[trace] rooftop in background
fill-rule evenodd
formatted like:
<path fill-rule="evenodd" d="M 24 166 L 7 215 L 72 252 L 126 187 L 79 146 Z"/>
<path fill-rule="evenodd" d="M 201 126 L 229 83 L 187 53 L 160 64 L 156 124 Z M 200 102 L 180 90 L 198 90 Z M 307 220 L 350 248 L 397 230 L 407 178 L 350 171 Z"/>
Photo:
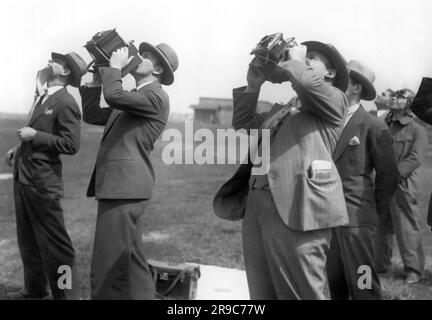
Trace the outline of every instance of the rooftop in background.
<path fill-rule="evenodd" d="M 194 121 L 197 121 L 205 123 L 216 124 L 224 126 L 230 125 L 232 120 L 233 106 L 233 100 L 226 98 L 222 98 L 200 97 L 198 105 L 193 105 L 189 106 L 194 110 Z M 270 110 L 273 104 L 269 102 L 265 101 L 258 101 L 257 110 L 259 113 L 266 112 Z"/>

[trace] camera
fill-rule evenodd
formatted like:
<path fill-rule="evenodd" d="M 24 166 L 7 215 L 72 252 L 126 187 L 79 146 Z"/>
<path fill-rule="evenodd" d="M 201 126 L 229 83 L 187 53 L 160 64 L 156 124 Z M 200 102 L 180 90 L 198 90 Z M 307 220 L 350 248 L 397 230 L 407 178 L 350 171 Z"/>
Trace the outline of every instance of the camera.
<path fill-rule="evenodd" d="M 133 56 L 133 58 L 129 64 L 122 69 L 122 77 L 129 73 L 133 70 L 140 64 L 141 60 L 138 55 L 138 51 L 132 41 L 128 43 L 123 40 L 116 31 L 115 29 L 99 32 L 94 35 L 91 40 L 87 42 L 84 46 L 87 50 L 93 59 L 88 68 L 89 72 L 97 72 L 97 68 L 103 66 L 109 66 L 109 61 L 112 54 L 116 50 L 125 46 L 129 48 L 129 56 Z"/>
<path fill-rule="evenodd" d="M 267 35 L 262 38 L 251 52 L 250 54 L 255 56 L 250 65 L 254 68 L 254 70 L 267 80 L 273 83 L 281 83 L 288 80 L 286 73 L 277 66 L 279 62 L 287 60 L 289 49 L 296 45 L 295 38 L 291 37 L 286 39 L 283 38 L 283 33 L 274 33 L 276 34 Z"/>

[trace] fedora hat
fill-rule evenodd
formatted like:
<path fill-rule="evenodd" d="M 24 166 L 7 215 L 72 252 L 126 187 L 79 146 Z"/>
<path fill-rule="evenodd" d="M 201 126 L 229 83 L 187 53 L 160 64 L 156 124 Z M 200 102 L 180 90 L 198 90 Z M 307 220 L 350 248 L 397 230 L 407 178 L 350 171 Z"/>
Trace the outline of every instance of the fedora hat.
<path fill-rule="evenodd" d="M 319 53 L 325 56 L 330 62 L 336 71 L 336 76 L 334 82 L 335 87 L 339 88 L 341 91 L 345 92 L 348 85 L 348 71 L 346 62 L 342 55 L 339 52 L 333 45 L 320 42 L 316 41 L 306 41 L 301 44 L 307 46 L 307 52 L 314 51 Z"/>
<path fill-rule="evenodd" d="M 53 52 L 52 51 L 51 56 L 53 60 L 60 60 L 65 62 L 70 67 L 71 71 L 71 75 L 69 83 L 70 85 L 75 87 L 79 87 L 81 81 L 81 77 L 87 72 L 87 65 L 85 61 L 76 53 L 72 52 L 66 54 L 62 54 Z"/>
<path fill-rule="evenodd" d="M 162 66 L 164 70 L 161 76 L 161 83 L 165 85 L 171 85 L 174 81 L 174 73 L 178 67 L 178 59 L 177 55 L 173 49 L 168 45 L 164 43 L 159 44 L 155 46 L 151 45 L 152 44 L 146 42 L 142 42 L 139 47 L 139 52 L 141 55 L 144 51 L 148 51 L 156 55 Z"/>
<path fill-rule="evenodd" d="M 373 84 L 375 80 L 375 76 L 374 72 L 359 61 L 355 60 L 351 60 L 348 64 L 349 74 L 352 78 L 361 84 L 363 89 L 361 99 L 369 101 L 376 99 L 376 91 Z"/>

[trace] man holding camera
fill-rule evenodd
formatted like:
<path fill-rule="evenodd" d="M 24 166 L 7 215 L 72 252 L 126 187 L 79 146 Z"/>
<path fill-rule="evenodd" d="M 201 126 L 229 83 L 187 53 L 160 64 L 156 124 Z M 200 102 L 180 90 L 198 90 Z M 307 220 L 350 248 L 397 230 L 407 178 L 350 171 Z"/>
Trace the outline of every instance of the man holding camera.
<path fill-rule="evenodd" d="M 60 200 L 64 195 L 60 154 L 72 155 L 78 151 L 80 143 L 80 124 L 81 114 L 75 99 L 70 95 L 65 87 L 70 85 L 78 88 L 82 75 L 87 72 L 87 65 L 80 56 L 73 52 L 65 55 L 53 52 L 47 68 L 43 70 L 47 80 L 45 90 L 37 92 L 27 125 L 17 131 L 21 144 L 8 152 L 7 161 L 11 166 L 14 161 L 14 190 L 18 243 L 24 267 L 24 289 L 18 292 L 7 293 L 10 299 L 39 299 L 48 297 L 47 284 L 49 285 L 53 299 L 79 299 L 79 281 L 75 265 L 75 254 L 73 246 L 64 224 L 63 212 Z M 63 271 L 69 278 L 64 287 L 58 284 Z"/>
<path fill-rule="evenodd" d="M 335 150 L 333 158 L 337 167 L 342 180 L 349 218 L 349 225 L 333 228 L 330 250 L 327 255 L 327 273 L 332 299 L 339 300 L 352 298 L 353 300 L 382 299 L 381 286 L 374 266 L 373 241 L 376 232 L 377 214 L 386 214 L 389 208 L 390 201 L 397 187 L 399 174 L 392 146 L 392 137 L 387 127 L 383 121 L 369 114 L 361 104 L 361 100 L 371 101 L 377 96 L 373 85 L 375 78 L 374 73 L 361 62 L 353 60 L 348 63 L 349 73 L 349 82 L 346 94 L 349 104 L 348 112 L 345 121 L 345 126 Z M 366 272 L 371 275 L 371 287 L 359 287 L 358 280 Z M 361 267 L 369 268 L 362 271 Z M 372 177 L 375 169 L 375 179 Z"/>
<path fill-rule="evenodd" d="M 140 63 L 131 73 L 136 82 L 136 88 L 130 92 L 124 90 L 122 86 L 121 71 L 131 60 L 127 48 L 122 48 L 112 53 L 108 67 L 98 67 L 101 83 L 96 74 L 92 83 L 80 88 L 82 99 L 84 121 L 97 125 L 104 125 L 105 129 L 97 156 L 95 166 L 87 192 L 87 196 L 96 198 L 98 205 L 97 219 L 91 270 L 91 281 L 92 299 L 155 299 L 155 290 L 153 280 L 146 260 L 142 242 L 142 217 L 151 197 L 155 175 L 149 156 L 154 144 L 167 123 L 169 111 L 169 101 L 167 93 L 163 90 L 161 85 L 171 85 L 174 80 L 174 73 L 178 65 L 177 55 L 172 48 L 165 44 L 155 46 L 144 42 L 139 47 Z M 109 107 L 100 108 L 100 96 L 103 88 L 104 97 Z"/>
<path fill-rule="evenodd" d="M 325 273 L 326 255 L 331 240 L 331 228 L 346 224 L 348 220 L 341 181 L 332 159 L 332 155 L 342 129 L 347 102 L 344 92 L 347 86 L 348 76 L 345 60 L 333 46 L 313 41 L 289 48 L 288 61 L 280 62 L 275 71 L 290 81 L 298 96 L 287 105 L 276 105 L 266 114 L 258 114 L 256 110 L 260 88 L 266 79 L 259 75 L 253 66 L 249 67 L 247 78 L 248 86 L 233 90 L 234 103 L 233 124 L 234 129 L 269 129 L 271 133 L 270 144 L 270 164 L 268 173 L 264 175 L 254 175 L 242 165 L 237 174 L 221 188 L 215 198 L 214 208 L 218 216 L 246 203 L 243 221 L 243 245 L 246 271 L 251 299 L 326 299 L 325 288 L 327 284 Z M 245 199 L 241 204 L 238 199 Z"/>
<path fill-rule="evenodd" d="M 390 271 L 394 236 L 395 234 L 406 275 L 406 283 L 411 284 L 420 281 L 424 274 L 425 259 L 421 237 L 420 216 L 418 204 L 418 169 L 422 162 L 428 144 L 426 130 L 419 124 L 415 122 L 415 117 L 410 108 L 415 96 L 414 92 L 408 89 L 403 89 L 396 92 L 390 105 L 391 110 L 385 119 L 393 138 L 393 147 L 400 175 L 400 181 L 390 205 L 390 212 L 379 217 L 377 236 L 375 240 L 376 250 L 375 260 L 377 271 L 383 273 Z"/>

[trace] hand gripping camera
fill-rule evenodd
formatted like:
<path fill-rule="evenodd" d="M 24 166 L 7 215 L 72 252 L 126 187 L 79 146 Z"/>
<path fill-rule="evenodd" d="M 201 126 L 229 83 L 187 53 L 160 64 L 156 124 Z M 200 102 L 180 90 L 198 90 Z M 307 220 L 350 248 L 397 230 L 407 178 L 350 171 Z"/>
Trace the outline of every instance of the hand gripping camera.
<path fill-rule="evenodd" d="M 92 57 L 93 61 L 89 64 L 88 69 L 91 72 L 97 72 L 97 68 L 103 66 L 109 66 L 109 61 L 112 54 L 116 50 L 125 46 L 129 48 L 129 55 L 134 57 L 128 65 L 121 70 L 122 77 L 126 75 L 134 69 L 140 64 L 141 60 L 138 55 L 138 51 L 132 41 L 126 43 L 119 35 L 115 29 L 99 32 L 94 35 L 91 40 L 87 42 L 84 46 Z"/>
<path fill-rule="evenodd" d="M 273 83 L 281 83 L 288 80 L 286 73 L 277 66 L 279 62 L 287 60 L 289 49 L 296 45 L 295 38 L 291 37 L 287 39 L 283 39 L 283 33 L 274 33 L 276 34 L 267 35 L 260 40 L 256 47 L 252 50 L 250 54 L 255 56 L 250 64 L 258 74 L 267 80 Z"/>

